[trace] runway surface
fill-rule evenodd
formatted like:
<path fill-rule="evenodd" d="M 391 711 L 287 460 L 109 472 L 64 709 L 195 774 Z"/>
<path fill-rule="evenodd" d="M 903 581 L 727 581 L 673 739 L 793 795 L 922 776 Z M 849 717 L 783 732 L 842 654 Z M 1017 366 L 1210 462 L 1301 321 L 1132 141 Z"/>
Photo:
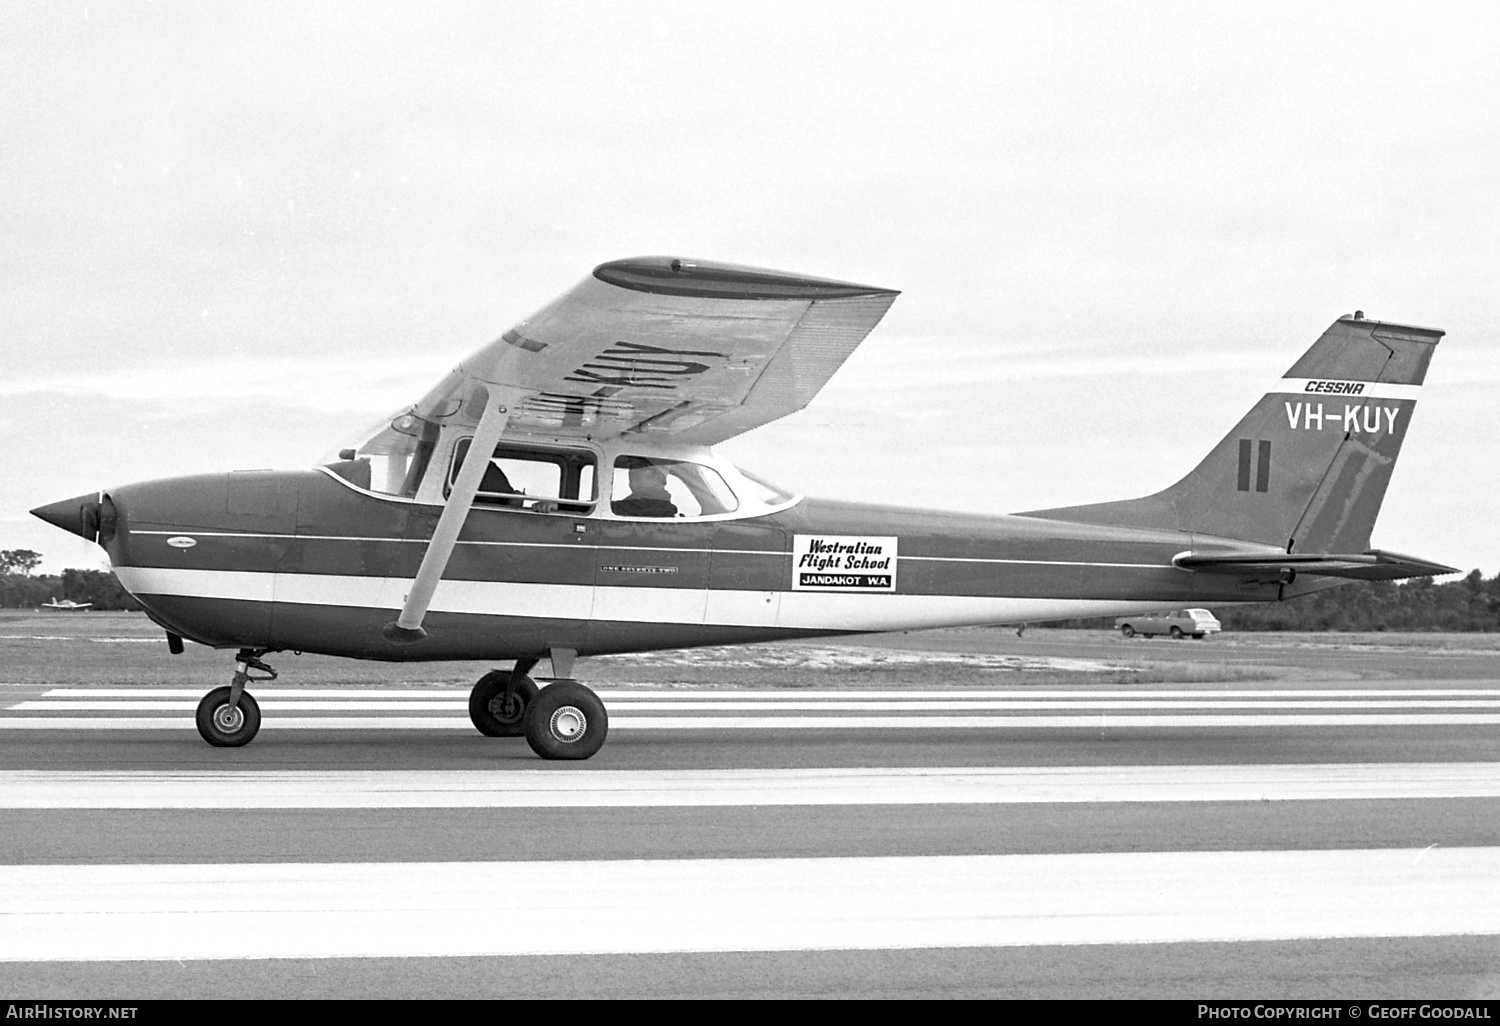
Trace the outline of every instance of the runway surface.
<path fill-rule="evenodd" d="M 483 739 L 466 723 L 464 686 L 261 687 L 262 734 L 246 749 L 211 750 L 191 727 L 200 688 L 62 683 L 55 676 L 0 681 L 0 991 L 25 998 L 216 996 L 930 996 L 1500 998 L 1500 685 L 1464 661 L 1406 653 L 1384 662 L 1401 674 L 1198 684 L 940 687 L 921 675 L 860 687 L 830 670 L 828 688 L 600 686 L 611 716 L 611 740 L 589 763 L 541 763 L 519 739 Z"/>

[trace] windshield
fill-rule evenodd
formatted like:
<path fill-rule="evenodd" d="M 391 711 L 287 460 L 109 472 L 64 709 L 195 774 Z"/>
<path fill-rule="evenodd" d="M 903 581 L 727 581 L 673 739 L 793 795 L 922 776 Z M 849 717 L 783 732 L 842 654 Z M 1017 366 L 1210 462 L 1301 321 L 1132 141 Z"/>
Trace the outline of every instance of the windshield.
<path fill-rule="evenodd" d="M 384 420 L 370 430 L 359 444 L 339 450 L 336 456 L 320 463 L 359 488 L 398 496 L 413 497 L 431 460 L 439 432 L 438 424 L 419 416 L 412 410 Z"/>

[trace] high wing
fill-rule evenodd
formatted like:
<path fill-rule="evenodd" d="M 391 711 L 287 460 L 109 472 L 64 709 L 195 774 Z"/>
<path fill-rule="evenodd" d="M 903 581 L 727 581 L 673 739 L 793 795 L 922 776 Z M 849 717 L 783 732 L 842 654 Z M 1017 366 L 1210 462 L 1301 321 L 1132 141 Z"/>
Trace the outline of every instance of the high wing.
<path fill-rule="evenodd" d="M 412 412 L 425 420 L 448 425 L 477 424 L 492 390 L 508 397 L 511 406 L 505 433 L 604 438 L 636 432 L 690 444 L 711 445 L 804 408 L 890 307 L 898 291 L 737 265 L 654 256 L 605 262 L 570 291 L 462 362 L 416 405 Z"/>
<path fill-rule="evenodd" d="M 1172 562 L 1183 569 L 1212 574 L 1231 575 L 1289 581 L 1299 574 L 1377 581 L 1449 574 L 1460 572 L 1454 568 L 1419 558 L 1381 550 L 1371 550 L 1359 554 L 1217 553 L 1199 555 L 1188 553 L 1177 556 Z"/>

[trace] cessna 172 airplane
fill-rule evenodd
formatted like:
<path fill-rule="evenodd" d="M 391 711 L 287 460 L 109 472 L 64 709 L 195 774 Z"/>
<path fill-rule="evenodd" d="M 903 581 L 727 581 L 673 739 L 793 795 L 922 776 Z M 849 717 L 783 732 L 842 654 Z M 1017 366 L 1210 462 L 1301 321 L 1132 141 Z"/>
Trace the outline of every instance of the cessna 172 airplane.
<path fill-rule="evenodd" d="M 91 602 L 79 603 L 71 600 L 55 598 L 49 602 L 41 604 L 38 608 L 68 612 L 86 610 L 93 606 Z"/>
<path fill-rule="evenodd" d="M 487 736 L 523 736 L 543 759 L 587 759 L 605 742 L 608 713 L 596 694 L 572 677 L 577 656 L 869 632 L 1125 614 L 1172 606 L 1282 600 L 1350 580 L 1384 580 L 1456 572 L 1447 566 L 1369 548 L 1371 532 L 1440 331 L 1341 316 L 1183 480 L 1144 498 L 1002 515 L 973 515 L 802 498 L 735 467 L 710 446 L 805 407 L 899 295 L 888 289 L 719 263 L 648 256 L 605 263 L 559 299 L 459 364 L 423 398 L 323 465 L 303 472 L 247 471 L 135 483 L 42 506 L 36 516 L 104 546 L 119 578 L 181 653 L 183 640 L 238 651 L 231 684 L 210 690 L 197 709 L 197 729 L 212 746 L 243 746 L 257 734 L 261 713 L 246 685 L 276 676 L 262 657 L 283 649 L 376 660 L 515 660 L 476 682 L 468 704 L 473 725 Z M 540 688 L 530 675 L 544 657 L 551 661 L 551 682 Z"/>

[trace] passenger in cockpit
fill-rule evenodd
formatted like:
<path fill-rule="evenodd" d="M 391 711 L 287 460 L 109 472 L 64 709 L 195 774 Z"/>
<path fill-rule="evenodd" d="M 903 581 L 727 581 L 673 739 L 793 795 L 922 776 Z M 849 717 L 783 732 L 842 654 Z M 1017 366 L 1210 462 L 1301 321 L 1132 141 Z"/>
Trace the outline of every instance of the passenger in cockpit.
<path fill-rule="evenodd" d="M 665 487 L 667 478 L 666 472 L 659 466 L 648 463 L 629 468 L 630 495 L 623 499 L 612 503 L 612 510 L 616 515 L 638 517 L 675 517 L 678 511 Z"/>

